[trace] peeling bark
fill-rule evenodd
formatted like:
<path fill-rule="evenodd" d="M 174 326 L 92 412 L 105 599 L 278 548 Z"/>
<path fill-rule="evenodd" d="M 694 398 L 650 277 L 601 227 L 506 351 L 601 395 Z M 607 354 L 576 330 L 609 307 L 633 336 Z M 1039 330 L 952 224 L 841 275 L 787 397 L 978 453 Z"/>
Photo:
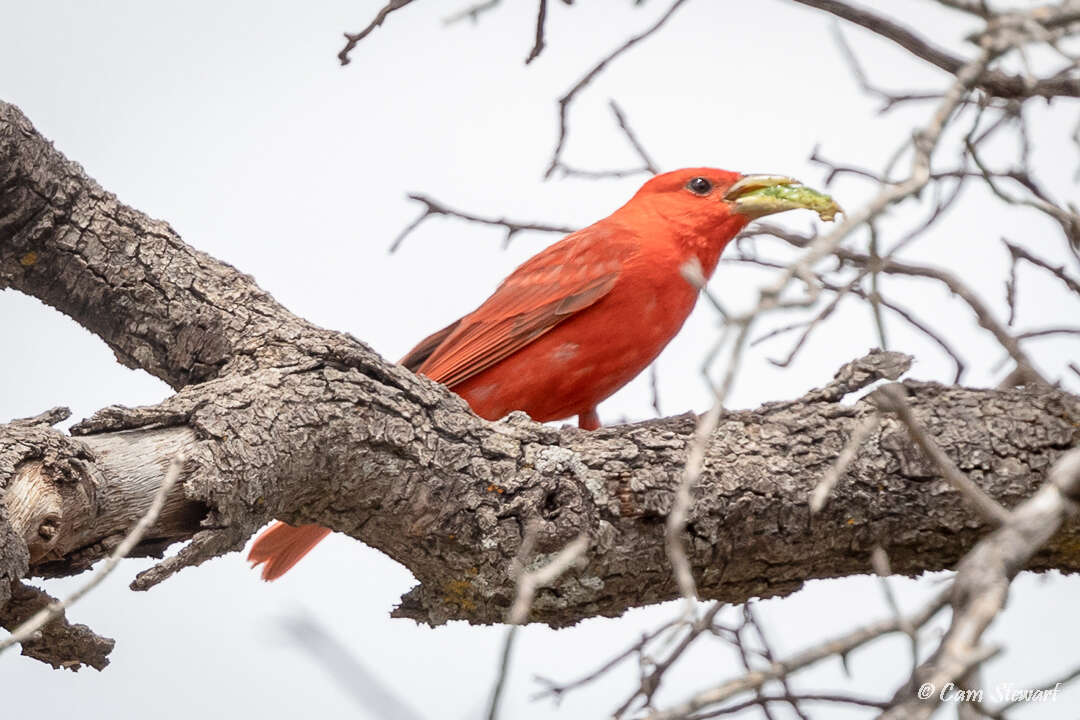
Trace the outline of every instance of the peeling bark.
<path fill-rule="evenodd" d="M 539 425 L 518 412 L 495 424 L 479 419 L 453 393 L 383 359 L 351 336 L 317 328 L 280 307 L 247 276 L 185 245 L 169 227 L 117 202 L 37 134 L 17 109 L 0 102 L 0 284 L 41 298 L 102 337 L 126 365 L 144 368 L 177 388 L 177 394 L 152 408 L 106 407 L 65 435 L 40 424 L 14 423 L 0 429 L 0 620 L 11 625 L 13 583 L 24 577 L 72 574 L 105 556 L 149 503 L 172 456 L 181 448 L 188 459 L 181 484 L 137 552 L 153 555 L 171 541 L 188 540 L 181 552 L 140 575 L 132 586 L 144 590 L 184 567 L 239 548 L 267 519 L 320 523 L 365 541 L 408 567 L 419 581 L 394 614 L 436 624 L 452 619 L 501 622 L 515 595 L 509 571 L 528 521 L 537 520 L 537 563 L 585 531 L 592 545 L 582 562 L 537 596 L 530 619 L 560 626 L 677 596 L 664 550 L 664 520 L 679 480 L 695 418 L 688 415 L 585 432 Z M 833 382 L 796 400 L 725 415 L 712 439 L 688 519 L 688 553 L 701 597 L 735 601 L 791 593 L 806 580 L 868 572 L 872 547 L 884 545 L 897 572 L 912 574 L 952 566 L 987 529 L 921 455 L 901 424 L 887 417 L 869 438 L 821 513 L 810 520 L 808 497 L 872 404 L 843 405 L 844 395 L 907 370 L 907 357 L 878 352 L 842 368 Z M 910 405 L 963 472 L 1009 508 L 1035 491 L 1054 459 L 1080 442 L 1080 398 L 1046 387 L 982 390 L 907 381 Z M 1069 524 L 1032 560 L 1032 568 L 1080 569 L 1080 529 Z"/>

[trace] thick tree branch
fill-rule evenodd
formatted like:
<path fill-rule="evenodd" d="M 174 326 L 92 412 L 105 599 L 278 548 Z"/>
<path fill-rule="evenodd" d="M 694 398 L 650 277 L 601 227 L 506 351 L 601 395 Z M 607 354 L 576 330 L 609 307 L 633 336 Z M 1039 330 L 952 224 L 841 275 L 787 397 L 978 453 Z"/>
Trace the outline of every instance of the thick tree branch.
<path fill-rule="evenodd" d="M 515 593 L 506 569 L 519 548 L 525 522 L 538 521 L 538 553 L 553 553 L 583 531 L 595 539 L 585 564 L 536 597 L 532 618 L 560 625 L 678 596 L 664 550 L 663 522 L 681 475 L 694 418 L 689 416 L 587 432 L 538 426 L 517 415 L 495 425 L 476 419 L 449 396 L 436 403 L 387 387 L 354 370 L 319 366 L 291 371 L 276 370 L 189 387 L 159 409 L 107 413 L 83 426 L 83 444 L 106 443 L 123 428 L 173 417 L 172 426 L 142 432 L 194 434 L 186 483 L 188 496 L 214 508 L 207 530 L 193 519 L 188 531 L 222 543 L 191 546 L 136 583 L 150 585 L 182 566 L 235 547 L 269 517 L 326 524 L 378 547 L 411 569 L 420 581 L 396 614 L 435 623 L 454 618 L 493 623 L 502 619 Z M 865 415 L 877 411 L 869 402 L 850 407 L 820 399 L 725 415 L 708 447 L 706 464 L 688 519 L 690 561 L 701 596 L 733 601 L 792 592 L 806 579 L 867 572 L 870 550 L 880 544 L 888 548 L 897 572 L 912 573 L 951 566 L 981 534 L 985 526 L 912 444 L 902 423 L 886 418 L 835 489 L 829 505 L 809 522 L 808 496 Z M 913 411 L 963 471 L 998 501 L 1009 507 L 1035 489 L 1051 461 L 1077 442 L 1078 399 L 1052 389 L 983 391 L 908 382 Z M 1032 565 L 1078 570 L 1076 528 L 1069 528 Z M 42 572 L 63 572 L 63 561 L 43 564 Z M 110 474 L 100 459 L 89 471 Z M 92 547 L 75 554 L 83 567 Z M 89 527 L 105 518 L 86 518 Z"/>

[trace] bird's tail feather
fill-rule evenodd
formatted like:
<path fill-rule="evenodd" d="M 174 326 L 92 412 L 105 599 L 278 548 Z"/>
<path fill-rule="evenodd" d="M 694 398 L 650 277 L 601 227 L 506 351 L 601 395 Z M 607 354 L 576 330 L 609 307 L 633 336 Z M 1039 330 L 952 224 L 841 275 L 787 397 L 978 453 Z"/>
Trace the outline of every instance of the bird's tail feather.
<path fill-rule="evenodd" d="M 279 578 L 289 570 L 324 538 L 331 533 L 330 529 L 317 525 L 292 526 L 278 521 L 258 536 L 249 553 L 248 558 L 253 567 L 265 562 L 262 572 L 262 579 L 268 581 Z"/>

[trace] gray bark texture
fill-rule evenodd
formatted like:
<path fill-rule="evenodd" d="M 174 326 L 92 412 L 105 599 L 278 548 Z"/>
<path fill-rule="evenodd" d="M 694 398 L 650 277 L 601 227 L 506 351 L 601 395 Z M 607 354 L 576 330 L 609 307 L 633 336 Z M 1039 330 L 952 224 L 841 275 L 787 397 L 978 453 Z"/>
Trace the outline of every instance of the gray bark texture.
<path fill-rule="evenodd" d="M 127 366 L 142 368 L 168 382 L 177 393 L 153 408 L 105 408 L 64 434 L 48 427 L 64 415 L 58 411 L 0 427 L 0 623 L 11 628 L 39 598 L 22 579 L 75 574 L 109 553 L 149 504 L 173 455 L 182 450 L 188 460 L 172 498 L 136 551 L 153 556 L 173 541 L 187 541 L 181 552 L 136 577 L 132 587 L 145 590 L 183 568 L 237 549 L 270 518 L 329 526 L 381 550 L 410 569 L 418 581 L 393 614 L 436 625 L 456 618 L 487 624 L 503 620 L 515 596 L 510 569 L 528 524 L 537 526 L 536 552 L 525 564 L 534 567 L 583 532 L 591 539 L 586 555 L 553 586 L 539 591 L 529 619 L 559 626 L 678 596 L 664 547 L 664 521 L 681 476 L 696 418 L 688 415 L 586 431 L 539 425 L 518 412 L 495 424 L 479 419 L 450 391 L 383 359 L 355 337 L 315 327 L 281 307 L 246 275 L 187 246 L 168 226 L 123 205 L 41 137 L 17 108 L 0 102 L 0 288 L 15 288 L 55 307 L 100 336 Z M 899 353 L 874 352 L 841 368 L 832 382 L 795 400 L 724 415 L 708 445 L 706 464 L 688 518 L 686 545 L 700 596 L 733 601 L 792 593 L 806 580 L 866 573 L 874 546 L 884 546 L 897 573 L 914 574 L 953 566 L 988 528 L 920 454 L 900 422 L 887 415 L 859 452 L 822 511 L 811 519 L 807 498 L 864 416 L 877 410 L 870 397 L 845 405 L 844 397 L 880 379 L 897 379 L 911 362 Z M 1046 386 L 990 390 L 905 381 L 909 405 L 949 455 L 985 491 L 1009 508 L 1032 494 L 1060 454 L 1080 443 L 1080 398 Z M 22 651 L 60 666 L 103 665 L 110 642 L 60 620 Z M 1033 559 L 1029 568 L 1080 569 L 1080 528 L 1066 525 Z"/>

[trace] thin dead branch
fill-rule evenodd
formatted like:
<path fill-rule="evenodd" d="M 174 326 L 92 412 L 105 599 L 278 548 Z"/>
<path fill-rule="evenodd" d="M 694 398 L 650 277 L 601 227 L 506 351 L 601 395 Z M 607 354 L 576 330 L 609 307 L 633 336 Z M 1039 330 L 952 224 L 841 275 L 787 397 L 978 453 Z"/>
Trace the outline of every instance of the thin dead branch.
<path fill-rule="evenodd" d="M 836 484 L 846 471 L 867 439 L 877 428 L 880 422 L 880 416 L 876 413 L 872 413 L 862 420 L 856 427 L 836 461 L 815 487 L 810 496 L 810 513 L 815 514 L 821 511 Z"/>
<path fill-rule="evenodd" d="M 536 24 L 535 37 L 534 44 L 525 60 L 525 65 L 529 64 L 540 55 L 545 46 L 545 24 L 547 12 L 547 0 L 538 0 L 538 16 Z"/>
<path fill-rule="evenodd" d="M 389 252 L 394 253 L 409 235 L 421 224 L 430 217 L 437 216 L 452 217 L 479 224 L 500 227 L 505 230 L 504 245 L 508 245 L 516 234 L 526 231 L 531 231 L 569 234 L 576 229 L 565 226 L 544 223 L 512 220 L 504 217 L 494 218 L 484 217 L 450 208 L 422 194 L 409 194 L 408 198 L 424 205 L 425 209 L 416 219 L 403 229 L 390 245 Z"/>
<path fill-rule="evenodd" d="M 648 715 L 646 720 L 675 720 L 689 716 L 707 707 L 721 703 L 743 692 L 751 692 L 769 682 L 779 679 L 834 655 L 845 656 L 853 650 L 887 634 L 904 631 L 904 626 L 920 628 L 932 619 L 948 602 L 948 593 L 942 593 L 922 609 L 911 616 L 903 623 L 891 618 L 867 625 L 779 661 L 774 662 L 767 667 L 749 672 L 694 695 L 689 698 L 666 709 Z"/>
<path fill-rule="evenodd" d="M 343 66 L 348 65 L 351 61 L 349 55 L 359 42 L 369 35 L 374 29 L 382 25 L 390 14 L 412 3 L 414 0 L 389 0 L 386 5 L 381 8 L 373 19 L 364 29 L 357 33 L 343 33 L 347 43 L 338 54 L 339 63 Z"/>
<path fill-rule="evenodd" d="M 516 596 L 507 618 L 509 626 L 506 632 L 500 663 L 489 706 L 488 720 L 495 720 L 498 716 L 498 708 L 507 676 L 509 672 L 514 642 L 518 627 L 527 621 L 537 590 L 552 583 L 578 561 L 589 547 L 590 541 L 588 535 L 580 535 L 562 549 L 546 564 L 534 570 L 525 570 L 524 561 L 531 554 L 536 541 L 537 529 L 536 524 L 532 522 L 526 532 L 512 572 L 517 577 Z"/>
<path fill-rule="evenodd" d="M 656 21 L 642 32 L 632 36 L 600 60 L 557 101 L 559 122 L 557 140 L 547 169 L 544 174 L 544 178 L 550 178 L 557 171 L 565 168 L 562 159 L 569 131 L 569 107 L 578 94 L 583 90 L 605 70 L 611 62 L 661 29 L 674 13 L 684 4 L 687 0 L 675 0 L 665 13 Z"/>

